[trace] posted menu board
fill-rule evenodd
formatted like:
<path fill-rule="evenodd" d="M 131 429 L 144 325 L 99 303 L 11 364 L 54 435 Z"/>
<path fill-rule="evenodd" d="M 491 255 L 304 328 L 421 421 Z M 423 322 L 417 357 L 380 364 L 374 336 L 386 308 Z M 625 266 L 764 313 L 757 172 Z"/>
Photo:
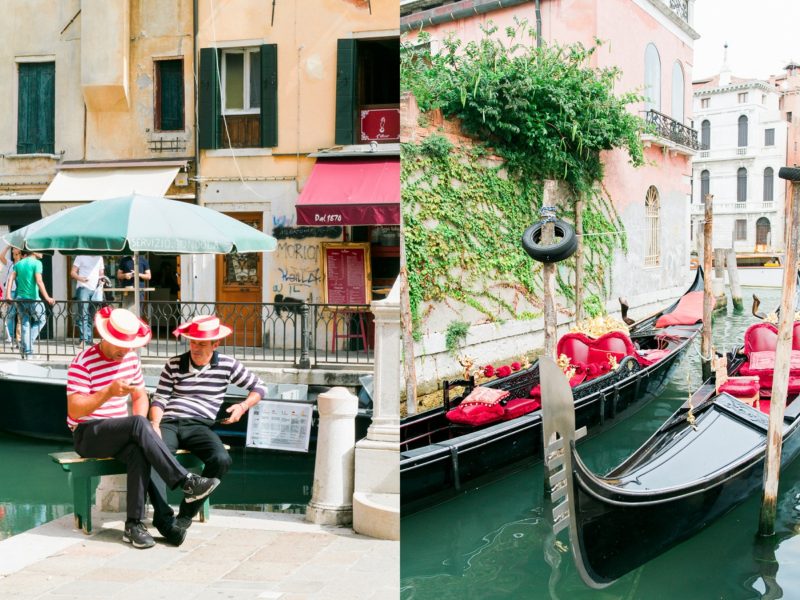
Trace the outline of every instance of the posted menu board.
<path fill-rule="evenodd" d="M 268 400 L 264 399 L 249 410 L 247 429 L 246 446 L 250 447 L 299 452 L 308 452 L 314 404 L 310 402 L 297 402 Z"/>
<path fill-rule="evenodd" d="M 324 300 L 325 304 L 344 305 L 359 305 L 368 304 L 371 300 L 371 276 L 369 243 L 322 243 L 322 262 Z"/>

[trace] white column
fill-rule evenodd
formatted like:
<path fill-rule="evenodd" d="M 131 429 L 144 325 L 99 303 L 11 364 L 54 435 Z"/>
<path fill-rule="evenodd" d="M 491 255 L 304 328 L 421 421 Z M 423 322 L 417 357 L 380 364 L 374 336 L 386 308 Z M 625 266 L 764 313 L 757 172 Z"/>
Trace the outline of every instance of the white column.
<path fill-rule="evenodd" d="M 358 410 L 358 398 L 342 387 L 335 387 L 318 396 L 319 425 L 312 496 L 306 511 L 306 520 L 322 525 L 349 525 L 353 518 L 353 505 L 355 420 Z"/>
<path fill-rule="evenodd" d="M 399 295 L 399 281 L 396 281 L 387 299 L 371 303 L 375 321 L 375 383 L 373 397 L 373 418 L 366 437 L 356 444 L 355 469 L 355 489 L 353 497 L 353 527 L 356 532 L 381 539 L 400 540 L 400 481 L 399 468 L 400 430 L 400 393 L 402 386 L 401 328 Z"/>

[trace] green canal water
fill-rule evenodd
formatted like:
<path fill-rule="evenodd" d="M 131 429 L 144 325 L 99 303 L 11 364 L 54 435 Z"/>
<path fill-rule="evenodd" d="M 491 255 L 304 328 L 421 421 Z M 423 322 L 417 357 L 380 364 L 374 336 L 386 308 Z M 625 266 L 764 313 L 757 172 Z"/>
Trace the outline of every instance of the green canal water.
<path fill-rule="evenodd" d="M 0 540 L 73 512 L 71 493 L 66 473 L 48 457 L 48 453 L 74 450 L 69 443 L 47 442 L 0 432 Z M 310 498 L 314 460 L 314 454 L 299 454 L 247 448 L 231 448 L 233 466 L 211 498 L 212 505 L 230 508 L 243 508 L 268 512 L 302 512 Z M 174 491 L 169 498 L 176 504 L 180 501 L 180 494 Z"/>
<path fill-rule="evenodd" d="M 566 530 L 553 539 L 549 517 L 543 513 L 543 470 L 541 462 L 526 465 L 499 480 L 472 489 L 451 500 L 401 519 L 401 600 L 581 599 L 711 599 L 800 598 L 800 459 L 781 472 L 776 536 L 763 541 L 756 537 L 760 498 L 758 493 L 700 533 L 601 591 L 593 590 L 584 585 L 574 567 Z M 700 381 L 699 341 L 677 368 L 666 391 L 638 411 L 579 444 L 582 457 L 595 472 L 607 472 L 640 445 L 686 399 L 688 387 L 696 387 Z M 779 304 L 779 290 L 744 290 L 748 307 L 744 315 L 729 314 L 715 318 L 713 333 L 715 348 L 728 350 L 736 345 L 746 327 L 757 320 L 749 314 L 749 294 L 756 291 L 763 300 L 762 309 L 771 310 Z"/>

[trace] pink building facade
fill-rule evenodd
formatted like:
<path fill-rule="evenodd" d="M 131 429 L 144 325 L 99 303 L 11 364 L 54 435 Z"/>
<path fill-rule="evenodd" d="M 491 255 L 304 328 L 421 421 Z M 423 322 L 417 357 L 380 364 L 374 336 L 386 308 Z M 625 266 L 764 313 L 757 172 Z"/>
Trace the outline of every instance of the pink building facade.
<path fill-rule="evenodd" d="M 500 31 L 522 19 L 538 29 L 544 42 L 591 44 L 596 37 L 604 42 L 593 58 L 595 67 L 618 67 L 623 74 L 618 84 L 618 92 L 637 91 L 647 99 L 630 108 L 653 124 L 655 133 L 644 137 L 647 164 L 639 168 L 632 167 L 625 151 L 611 151 L 604 154 L 605 176 L 603 184 L 623 221 L 628 237 L 628 252 L 617 251 L 608 282 L 612 297 L 626 295 L 633 306 L 642 307 L 659 303 L 682 292 L 689 278 L 690 231 L 691 161 L 698 147 L 697 132 L 691 128 L 691 77 L 694 41 L 699 37 L 692 27 L 693 0 L 463 0 L 459 1 L 401 0 L 401 31 L 411 38 L 422 28 L 432 36 L 432 46 L 451 33 L 465 42 L 482 38 L 481 28 L 491 21 Z"/>

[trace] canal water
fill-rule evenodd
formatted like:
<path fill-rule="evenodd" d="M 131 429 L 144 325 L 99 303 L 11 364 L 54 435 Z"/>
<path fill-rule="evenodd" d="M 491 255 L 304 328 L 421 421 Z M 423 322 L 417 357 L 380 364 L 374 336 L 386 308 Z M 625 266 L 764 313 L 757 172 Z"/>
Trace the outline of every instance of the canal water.
<path fill-rule="evenodd" d="M 569 548 L 568 532 L 552 537 L 550 517 L 543 513 L 543 468 L 541 462 L 526 465 L 499 480 L 472 489 L 451 500 L 401 519 L 401 600 L 494 599 L 688 599 L 800 598 L 800 459 L 782 471 L 778 503 L 776 535 L 763 541 L 756 536 L 760 499 L 758 493 L 700 533 L 599 592 L 588 588 L 577 575 Z M 596 472 L 607 472 L 640 445 L 687 397 L 688 391 L 700 384 L 699 340 L 675 371 L 666 392 L 639 410 L 579 444 L 582 459 Z M 780 290 L 745 290 L 746 313 L 734 316 L 731 311 L 714 319 L 713 336 L 716 349 L 726 351 L 740 343 L 742 332 L 756 320 L 749 312 L 749 295 L 754 291 L 763 299 L 762 309 L 771 310 L 779 304 Z"/>
<path fill-rule="evenodd" d="M 0 540 L 73 512 L 72 497 L 66 472 L 50 459 L 48 453 L 74 450 L 71 444 L 38 440 L 0 432 Z M 313 453 L 299 454 L 249 448 L 231 448 L 233 463 L 231 469 L 211 498 L 212 505 L 228 508 L 237 508 L 268 512 L 302 512 L 310 498 L 315 457 Z M 170 500 L 175 504 L 180 502 L 180 492 L 170 492 Z"/>

